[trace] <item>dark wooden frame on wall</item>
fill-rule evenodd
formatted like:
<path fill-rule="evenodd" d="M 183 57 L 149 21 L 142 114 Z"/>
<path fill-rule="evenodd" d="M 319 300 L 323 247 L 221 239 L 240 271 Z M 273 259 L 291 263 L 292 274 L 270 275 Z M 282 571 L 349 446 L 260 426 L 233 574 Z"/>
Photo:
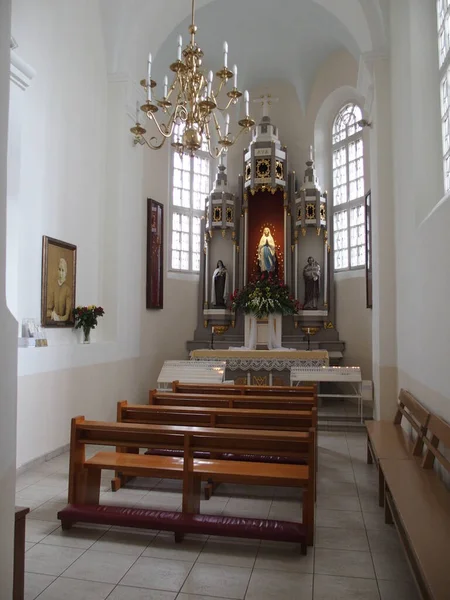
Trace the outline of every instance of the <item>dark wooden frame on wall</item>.
<path fill-rule="evenodd" d="M 164 205 L 151 199 L 147 199 L 147 270 L 146 293 L 146 309 L 163 309 L 163 283 L 164 273 L 163 269 L 164 255 Z"/>
<path fill-rule="evenodd" d="M 366 272 L 366 304 L 367 308 L 372 308 L 372 226 L 371 203 L 371 189 L 365 194 L 365 236 L 366 258 L 366 264 L 365 268 Z"/>
<path fill-rule="evenodd" d="M 75 324 L 73 313 L 75 307 L 76 297 L 76 278 L 77 256 L 77 246 L 48 236 L 43 236 L 42 241 L 42 260 L 41 283 L 41 323 L 43 327 L 68 327 L 73 328 Z M 51 289 L 57 287 L 57 267 L 55 261 L 51 259 L 51 248 L 54 248 L 53 253 L 59 250 L 59 256 L 65 260 L 69 271 L 66 275 L 71 275 L 67 283 L 70 288 L 70 313 L 66 320 L 55 321 L 48 313 L 51 310 L 53 293 Z M 53 262 L 51 271 L 49 274 L 49 261 Z"/>

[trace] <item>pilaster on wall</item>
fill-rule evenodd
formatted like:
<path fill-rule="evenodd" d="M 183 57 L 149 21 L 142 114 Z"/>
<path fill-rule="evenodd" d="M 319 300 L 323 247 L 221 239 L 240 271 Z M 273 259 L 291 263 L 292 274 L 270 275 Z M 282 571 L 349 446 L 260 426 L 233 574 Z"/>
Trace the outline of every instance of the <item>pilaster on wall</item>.
<path fill-rule="evenodd" d="M 395 204 L 394 200 L 391 125 L 391 101 L 390 60 L 386 55 L 373 54 L 365 57 L 365 62 L 372 81 L 368 89 L 373 85 L 373 103 L 370 101 L 370 111 L 367 116 L 372 124 L 370 139 L 371 150 L 370 154 L 372 197 L 372 250 L 373 284 L 372 347 L 375 402 L 375 417 L 382 419 L 390 419 L 394 414 L 398 394 L 397 385 L 396 293 Z"/>
<path fill-rule="evenodd" d="M 12 598 L 14 509 L 15 494 L 17 385 L 17 324 L 7 307 L 5 290 L 6 240 L 6 210 L 7 150 L 9 94 L 10 59 L 11 0 L 1 0 L 0 5 L 0 225 L 0 326 L 2 334 L 0 369 L 0 410 L 2 416 L 0 420 L 0 521 L 0 592 L 2 598 Z"/>

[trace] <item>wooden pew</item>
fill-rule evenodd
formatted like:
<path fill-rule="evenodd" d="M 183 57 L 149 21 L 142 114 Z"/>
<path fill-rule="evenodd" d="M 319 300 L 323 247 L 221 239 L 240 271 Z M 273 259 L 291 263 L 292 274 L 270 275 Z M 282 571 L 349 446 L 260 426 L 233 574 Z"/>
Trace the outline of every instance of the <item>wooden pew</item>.
<path fill-rule="evenodd" d="M 397 411 L 393 422 L 385 421 L 366 421 L 367 439 L 367 461 L 369 465 L 375 461 L 379 476 L 379 505 L 384 506 L 384 485 L 383 472 L 379 467 L 379 460 L 384 459 L 392 459 L 409 460 L 416 456 L 420 456 L 423 448 L 423 441 L 430 416 L 430 412 L 422 406 L 414 396 L 402 388 L 399 394 Z M 416 434 L 416 442 L 412 441 L 408 433 L 402 426 L 403 418 L 407 421 Z"/>
<path fill-rule="evenodd" d="M 72 418 L 68 500 L 70 504 L 99 504 L 101 470 L 117 470 L 129 476 L 138 476 L 183 479 L 183 512 L 192 513 L 198 512 L 200 481 L 212 478 L 216 481 L 260 485 L 275 485 L 299 487 L 304 488 L 303 515 L 308 545 L 313 544 L 314 524 L 315 469 L 315 430 L 304 432 L 182 427 L 85 421 L 84 417 Z M 192 452 L 208 452 L 218 454 L 231 450 L 243 454 L 267 455 L 278 453 L 294 458 L 307 454 L 308 460 L 307 465 L 269 465 L 265 463 L 194 459 Z M 185 457 L 152 456 L 126 452 L 99 452 L 88 460 L 85 455 L 85 447 L 92 444 L 113 446 L 130 449 L 138 453 L 140 448 L 183 448 Z"/>
<path fill-rule="evenodd" d="M 241 394 L 245 395 L 272 396 L 292 396 L 296 397 L 301 396 L 312 397 L 317 395 L 317 383 L 295 387 L 291 386 L 264 386 L 244 385 L 210 384 L 184 383 L 177 381 L 172 381 L 172 391 L 175 393 L 214 394 L 231 395 Z"/>
<path fill-rule="evenodd" d="M 185 394 L 169 392 L 161 392 L 157 390 L 151 390 L 149 393 L 149 405 L 178 406 L 205 406 L 221 408 L 263 409 L 270 410 L 310 410 L 317 407 L 317 397 L 312 396 L 308 397 L 295 397 L 247 395 L 207 394 L 195 394 L 189 393 Z"/>
<path fill-rule="evenodd" d="M 290 411 L 203 407 L 185 407 L 150 405 L 128 405 L 127 401 L 122 401 L 117 404 L 117 422 L 149 424 L 156 424 L 204 427 L 219 427 L 232 428 L 301 431 L 308 431 L 312 428 L 317 432 L 317 408 L 301 411 Z M 128 478 L 121 473 L 117 473 L 111 483 L 113 491 L 120 489 L 126 482 Z M 205 498 L 209 500 L 216 484 L 210 481 L 205 488 Z M 278 455 L 267 462 L 278 463 L 288 462 L 286 458 Z M 162 452 L 168 455 L 181 456 L 184 450 L 180 449 L 178 451 Z M 239 460 L 237 456 L 231 456 L 230 460 Z M 161 453 L 160 449 L 148 453 Z M 317 435 L 316 437 L 316 453 L 317 451 Z"/>
<path fill-rule="evenodd" d="M 428 432 L 415 447 L 425 446 L 425 452 L 423 456 L 418 452 L 413 460 L 403 460 L 399 458 L 381 458 L 379 467 L 382 471 L 385 483 L 385 514 L 387 523 L 394 523 L 404 546 L 422 596 L 426 600 L 447 600 L 450 596 L 450 493 L 433 467 L 438 467 L 448 477 L 450 473 L 450 461 L 444 454 L 444 447 L 450 452 L 450 425 L 435 415 L 430 415 L 427 425 Z"/>

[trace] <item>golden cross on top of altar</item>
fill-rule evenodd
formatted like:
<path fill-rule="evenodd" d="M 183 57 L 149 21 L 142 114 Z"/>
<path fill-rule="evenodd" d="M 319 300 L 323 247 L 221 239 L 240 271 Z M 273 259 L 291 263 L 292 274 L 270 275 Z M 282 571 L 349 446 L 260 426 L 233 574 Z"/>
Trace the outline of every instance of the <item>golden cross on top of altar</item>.
<path fill-rule="evenodd" d="M 269 94 L 264 94 L 266 95 L 263 95 L 259 98 L 253 100 L 254 103 L 261 103 L 261 104 L 263 108 L 263 117 L 268 117 L 269 115 L 269 108 L 273 103 L 277 103 L 279 100 L 279 98 L 275 98 L 273 97 Z"/>

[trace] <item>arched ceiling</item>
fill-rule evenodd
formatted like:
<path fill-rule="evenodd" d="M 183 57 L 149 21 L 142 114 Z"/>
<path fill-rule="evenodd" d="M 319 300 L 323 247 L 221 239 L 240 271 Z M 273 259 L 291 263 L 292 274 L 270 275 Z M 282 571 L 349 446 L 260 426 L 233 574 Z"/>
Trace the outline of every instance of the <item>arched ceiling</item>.
<path fill-rule="evenodd" d="M 373 11 L 379 0 L 257 0 L 197 0 L 196 21 L 199 28 L 197 41 L 205 53 L 204 68 L 216 71 L 222 64 L 222 44 L 225 39 L 229 45 L 229 67 L 236 63 L 239 69 L 239 88 L 244 89 L 275 79 L 287 79 L 296 87 L 300 102 L 305 106 L 316 72 L 322 62 L 334 51 L 345 48 L 357 59 L 363 53 L 378 49 L 383 42 L 383 27 L 381 21 L 381 11 Z M 150 50 L 154 56 L 154 78 L 161 82 L 176 54 L 176 41 L 179 34 L 183 35 L 183 45 L 188 41 L 191 2 L 186 0 L 127 0 L 101 0 L 109 71 L 130 71 L 133 77 L 143 78 L 146 71 L 146 56 Z"/>

